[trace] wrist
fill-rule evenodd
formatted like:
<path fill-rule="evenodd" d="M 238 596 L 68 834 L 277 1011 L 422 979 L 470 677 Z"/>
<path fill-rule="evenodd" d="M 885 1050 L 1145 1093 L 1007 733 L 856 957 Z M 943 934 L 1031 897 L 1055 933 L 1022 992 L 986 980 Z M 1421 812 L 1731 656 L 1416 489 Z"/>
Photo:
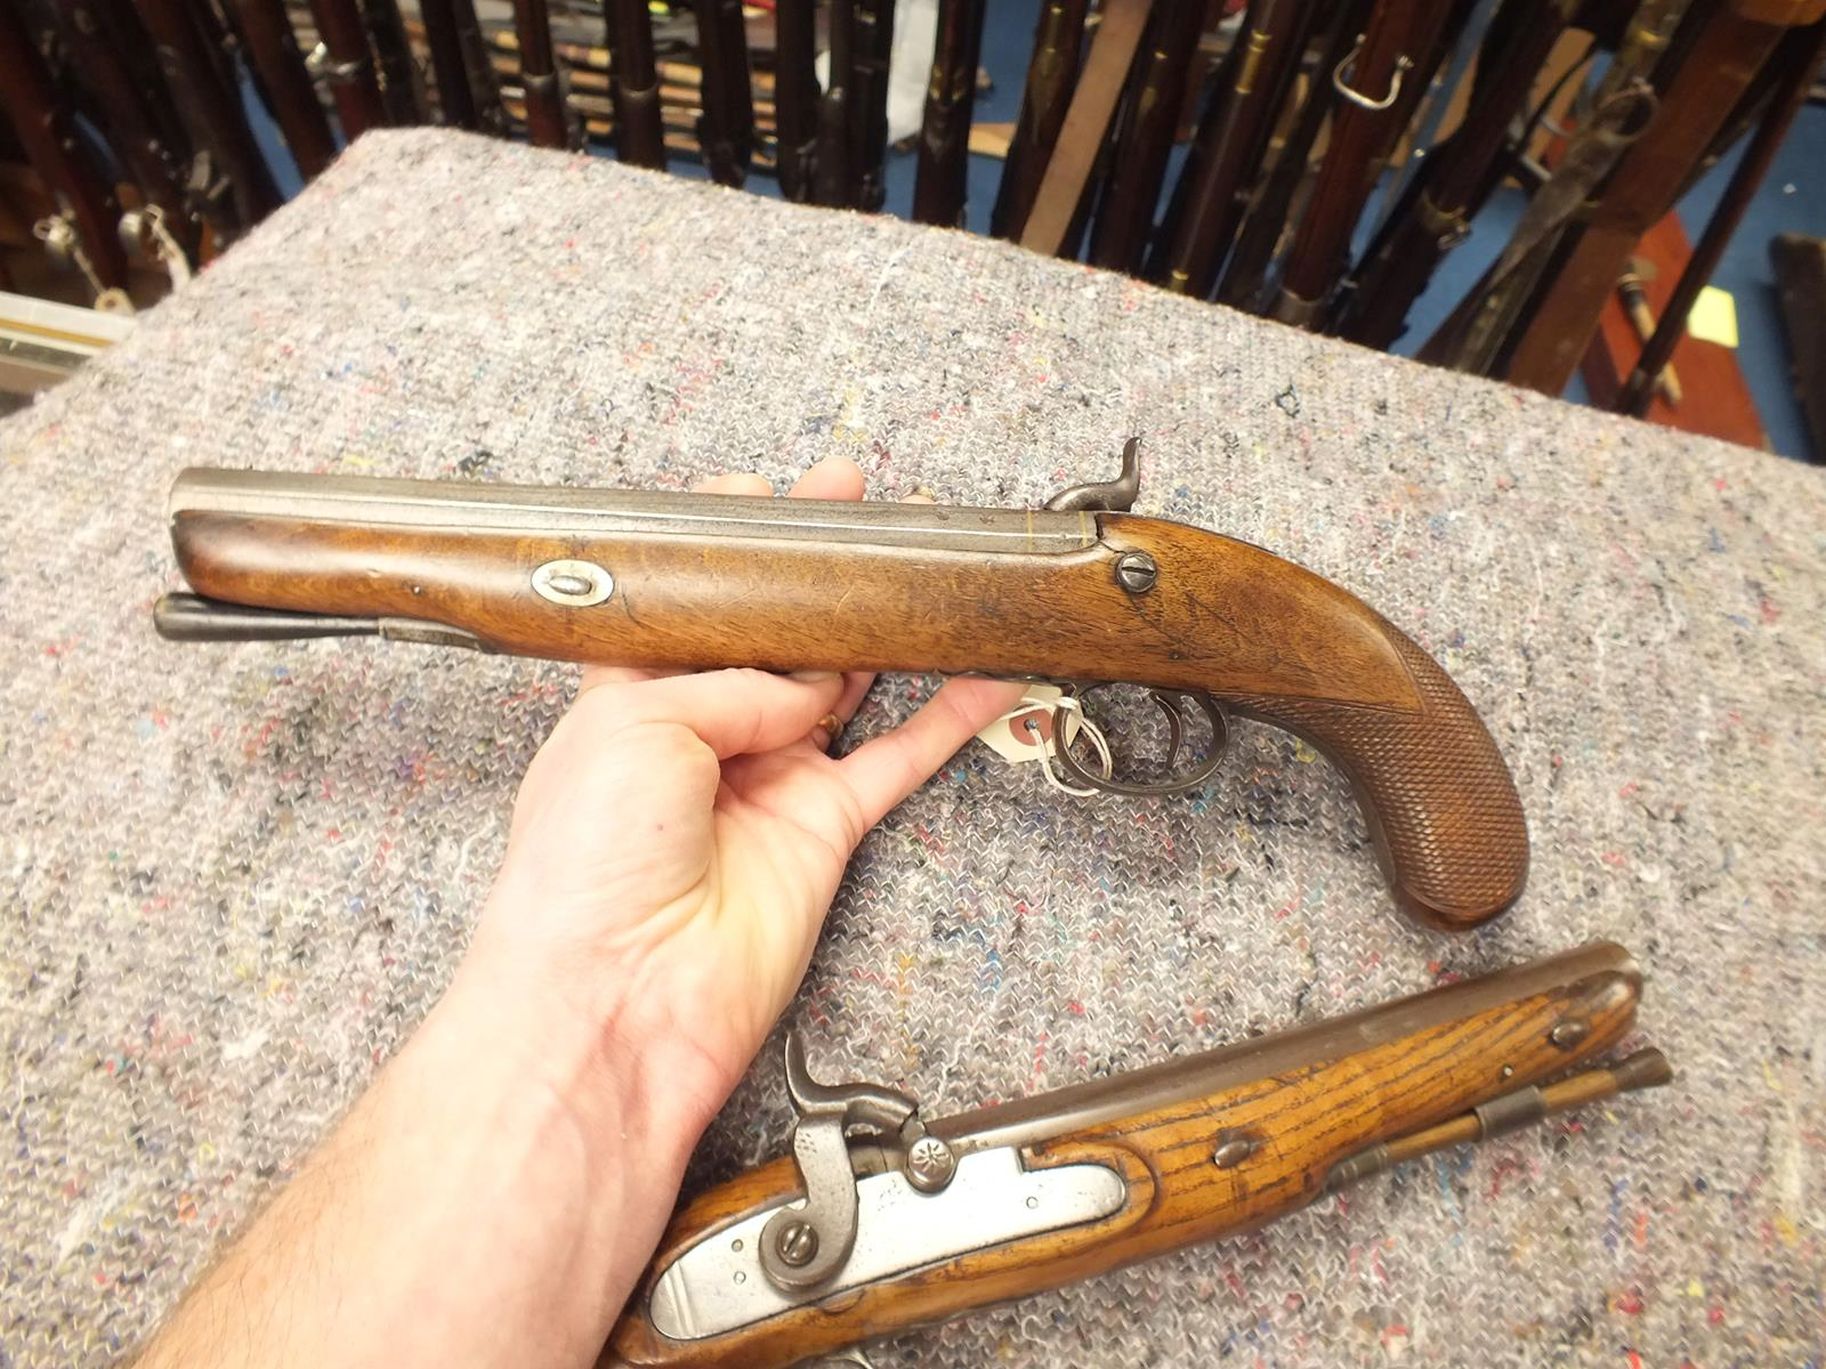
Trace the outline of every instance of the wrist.
<path fill-rule="evenodd" d="M 642 965 L 629 963 L 607 973 L 498 945 L 473 948 L 434 1014 L 435 1025 L 506 1086 L 541 1092 L 572 1120 L 592 1165 L 625 1167 L 633 1157 L 656 1184 L 663 1176 L 680 1174 L 703 1132 L 737 1081 L 695 1047 L 692 1034 L 678 1030 L 675 1004 L 658 991 Z"/>

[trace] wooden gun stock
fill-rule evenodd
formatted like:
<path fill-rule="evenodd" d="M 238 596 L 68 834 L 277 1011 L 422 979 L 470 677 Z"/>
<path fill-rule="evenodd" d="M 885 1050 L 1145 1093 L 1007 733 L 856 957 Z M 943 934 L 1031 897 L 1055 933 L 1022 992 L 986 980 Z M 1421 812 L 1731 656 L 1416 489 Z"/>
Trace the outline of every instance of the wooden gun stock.
<path fill-rule="evenodd" d="M 1105 510 L 1031 511 L 782 500 L 196 470 L 180 476 L 171 498 L 172 534 L 181 570 L 198 594 L 232 604 L 320 615 L 417 620 L 454 630 L 488 651 L 572 661 L 691 669 L 725 667 L 967 673 L 1076 682 L 1124 682 L 1200 696 L 1308 738 L 1354 782 L 1400 906 L 1436 927 L 1467 928 L 1504 911 L 1522 892 L 1529 850 L 1525 821 L 1508 769 L 1479 716 L 1437 663 L 1371 608 L 1337 585 L 1252 545 L 1190 526 Z"/>
<path fill-rule="evenodd" d="M 802 1104 L 791 1157 L 754 1169 L 690 1201 L 676 1216 L 603 1354 L 602 1366 L 778 1366 L 1105 1272 L 1165 1252 L 1250 1230 L 1406 1158 L 1522 1125 L 1595 1099 L 1668 1081 L 1666 1061 L 1654 1050 L 1542 1089 L 1533 1085 L 1616 1043 L 1633 1025 L 1641 978 L 1620 946 L 1604 943 L 1289 1032 L 1061 1091 L 928 1123 L 904 1122 L 899 1138 L 849 1145 L 861 1207 L 846 1262 L 812 1289 L 779 1288 L 765 1241 L 797 1238 L 819 1199 L 801 1174 L 819 1159 Z M 876 1127 L 893 1126 L 896 1095 L 877 1086 L 813 1086 L 827 1108 L 853 1088 Z"/>

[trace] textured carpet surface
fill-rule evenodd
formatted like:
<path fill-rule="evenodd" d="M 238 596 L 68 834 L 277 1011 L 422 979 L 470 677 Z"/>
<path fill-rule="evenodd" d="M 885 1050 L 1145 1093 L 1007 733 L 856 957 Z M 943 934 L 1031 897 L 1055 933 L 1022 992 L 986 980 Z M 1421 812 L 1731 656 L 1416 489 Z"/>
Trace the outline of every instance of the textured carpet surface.
<path fill-rule="evenodd" d="M 167 482 L 186 463 L 677 488 L 722 468 L 757 468 L 779 483 L 826 454 L 855 456 L 879 497 L 929 488 L 945 501 L 1034 506 L 1059 484 L 1108 475 L 1127 433 L 1147 440 L 1141 510 L 1223 529 L 1300 561 L 1358 591 L 1441 659 L 1484 713 L 1515 768 L 1536 843 L 1530 891 L 1508 919 L 1469 938 L 1427 933 L 1395 915 L 1341 777 L 1285 735 L 1243 725 L 1220 779 L 1191 800 L 1071 802 L 974 744 L 866 841 L 792 1015 L 821 1074 L 898 1084 L 942 1114 L 1213 1046 L 1606 936 L 1633 948 L 1650 978 L 1641 1025 L 1680 1070 L 1674 1088 L 1407 1167 L 1265 1230 L 879 1346 L 879 1364 L 1804 1365 L 1822 1358 L 1826 1003 L 1820 889 L 1826 858 L 1826 494 L 1815 471 L 1379 357 L 975 238 L 784 206 L 718 189 L 451 134 L 373 136 L 109 355 L 0 430 L 0 959 L 5 974 L 0 1362 L 99 1365 L 133 1345 L 395 1050 L 446 983 L 500 854 L 515 782 L 575 686 L 569 668 L 370 643 L 176 648 L 153 639 L 148 607 L 176 581 L 161 510 Z M 690 1178 L 698 1186 L 783 1148 L 789 1112 L 771 1051 L 712 1130 Z M 856 735 L 903 717 L 932 682 L 894 677 L 877 687 Z"/>

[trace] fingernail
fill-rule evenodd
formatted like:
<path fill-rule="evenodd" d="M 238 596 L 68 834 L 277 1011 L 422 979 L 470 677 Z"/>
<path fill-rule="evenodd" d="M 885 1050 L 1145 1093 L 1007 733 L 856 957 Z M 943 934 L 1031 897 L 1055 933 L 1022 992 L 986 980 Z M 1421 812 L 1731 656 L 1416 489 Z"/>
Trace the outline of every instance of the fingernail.
<path fill-rule="evenodd" d="M 803 670 L 792 672 L 789 678 L 799 682 L 811 684 L 821 684 L 840 678 L 839 672 L 824 670 Z"/>

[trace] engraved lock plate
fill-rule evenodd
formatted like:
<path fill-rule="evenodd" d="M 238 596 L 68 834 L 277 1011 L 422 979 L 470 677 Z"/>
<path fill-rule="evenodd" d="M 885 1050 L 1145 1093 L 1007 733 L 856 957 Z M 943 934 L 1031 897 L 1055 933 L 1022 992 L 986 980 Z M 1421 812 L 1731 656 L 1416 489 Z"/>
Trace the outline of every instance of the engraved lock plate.
<path fill-rule="evenodd" d="M 588 607 L 605 602 L 614 592 L 614 579 L 608 571 L 592 562 L 570 559 L 548 561 L 536 568 L 532 575 L 532 586 L 539 595 L 551 602 L 570 607 Z"/>
<path fill-rule="evenodd" d="M 847 1260 L 829 1281 L 812 1290 L 782 1291 L 764 1276 L 759 1253 L 765 1224 L 790 1204 L 768 1208 L 697 1242 L 670 1264 L 656 1282 L 647 1307 L 653 1328 L 671 1340 L 694 1340 L 726 1333 L 807 1303 L 922 1266 L 1031 1235 L 1080 1225 L 1117 1213 L 1127 1200 L 1127 1184 L 1114 1170 L 1096 1163 L 1069 1164 L 1026 1171 L 1015 1147 L 998 1147 L 962 1156 L 950 1184 L 939 1194 L 922 1194 L 897 1170 L 863 1178 L 856 1183 L 859 1206 L 856 1240 Z"/>

